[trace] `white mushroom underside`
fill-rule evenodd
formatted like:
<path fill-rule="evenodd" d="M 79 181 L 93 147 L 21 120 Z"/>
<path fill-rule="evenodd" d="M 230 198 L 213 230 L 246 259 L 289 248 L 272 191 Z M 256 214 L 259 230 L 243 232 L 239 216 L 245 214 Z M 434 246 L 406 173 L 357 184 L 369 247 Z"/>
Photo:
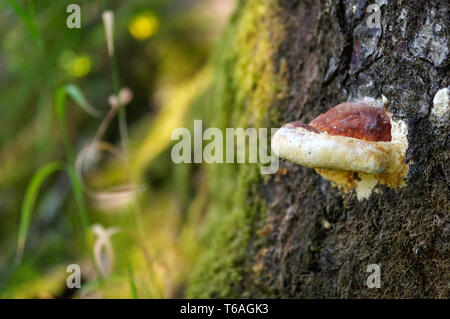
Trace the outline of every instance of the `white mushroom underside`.
<path fill-rule="evenodd" d="M 365 141 L 349 137 L 328 135 L 327 133 L 316 133 L 301 127 L 292 127 L 286 126 L 279 129 L 272 138 L 272 149 L 278 156 L 303 166 L 313 168 L 332 169 L 376 174 L 384 172 L 389 167 L 389 162 L 390 146 L 388 142 L 375 142 Z"/>

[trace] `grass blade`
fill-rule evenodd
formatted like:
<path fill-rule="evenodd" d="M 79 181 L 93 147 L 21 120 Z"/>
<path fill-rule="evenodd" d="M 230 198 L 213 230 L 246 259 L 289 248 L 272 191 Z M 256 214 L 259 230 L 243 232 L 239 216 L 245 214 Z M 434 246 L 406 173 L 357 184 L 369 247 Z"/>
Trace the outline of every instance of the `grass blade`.
<path fill-rule="evenodd" d="M 87 209 L 82 187 L 79 179 L 75 169 L 72 164 L 67 167 L 67 172 L 70 178 L 72 188 L 78 207 L 83 229 L 86 234 L 88 234 L 90 226 Z"/>
<path fill-rule="evenodd" d="M 68 160 L 73 164 L 75 157 L 74 152 L 70 142 L 67 128 L 66 115 L 66 105 L 67 93 L 64 86 L 59 88 L 56 92 L 55 96 L 56 112 L 59 120 L 62 133 L 63 142 Z"/>
<path fill-rule="evenodd" d="M 41 35 L 31 15 L 14 0 L 8 0 L 8 2 L 15 12 L 25 25 L 36 42 L 40 45 L 42 44 L 42 40 Z"/>
<path fill-rule="evenodd" d="M 74 152 L 69 139 L 67 128 L 66 116 L 67 102 L 66 104 L 68 94 L 76 103 L 79 106 L 86 112 L 91 115 L 97 117 L 99 116 L 99 112 L 92 107 L 87 101 L 80 89 L 74 84 L 70 84 L 59 87 L 57 90 L 55 96 L 56 111 L 60 124 L 61 128 L 63 131 L 63 140 L 66 153 L 70 162 L 74 164 L 75 157 Z"/>
<path fill-rule="evenodd" d="M 65 86 L 65 90 L 68 95 L 85 111 L 89 114 L 95 117 L 100 117 L 100 112 L 91 106 L 80 89 L 74 84 L 69 84 Z"/>
<path fill-rule="evenodd" d="M 129 280 L 130 288 L 133 300 L 134 299 L 139 299 L 137 291 L 137 287 L 135 282 L 134 275 L 133 267 L 132 266 L 131 261 L 128 261 L 127 264 L 127 269 Z"/>
<path fill-rule="evenodd" d="M 22 203 L 21 216 L 18 239 L 16 255 L 16 259 L 19 264 L 21 261 L 28 231 L 33 211 L 40 187 L 47 178 L 56 171 L 64 169 L 64 163 L 57 161 L 48 163 L 38 170 L 33 177 L 30 182 L 27 188 L 24 199 Z"/>

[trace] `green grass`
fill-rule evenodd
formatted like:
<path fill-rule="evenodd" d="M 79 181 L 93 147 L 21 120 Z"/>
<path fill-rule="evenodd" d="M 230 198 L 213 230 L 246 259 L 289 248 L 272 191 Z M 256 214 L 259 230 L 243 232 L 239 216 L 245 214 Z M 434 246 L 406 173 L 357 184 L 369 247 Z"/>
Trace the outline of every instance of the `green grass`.
<path fill-rule="evenodd" d="M 173 126 L 183 125 L 184 116 L 194 100 L 211 83 L 210 67 L 196 75 L 205 62 L 212 42 L 206 35 L 197 42 L 198 34 L 210 35 L 196 9 L 188 14 L 170 10 L 169 1 L 148 2 L 137 0 L 115 5 L 119 54 L 105 62 L 105 43 L 101 22 L 99 1 L 80 1 L 84 13 L 82 30 L 63 30 L 66 15 L 64 3 L 47 0 L 35 1 L 8 0 L 1 4 L 0 23 L 4 28 L 1 37 L 2 53 L 8 62 L 1 77 L 0 101 L 8 102 L 0 107 L 2 125 L 0 163 L 0 181 L 7 191 L 1 194 L 0 203 L 6 216 L 1 225 L 2 245 L 6 247 L 0 259 L 0 289 L 1 296 L 58 297 L 63 289 L 66 261 L 93 266 L 82 287 L 94 294 L 138 298 L 158 298 L 180 293 L 188 274 L 192 272 L 199 251 L 197 232 L 203 211 L 207 204 L 207 195 L 193 196 L 188 166 L 174 168 L 171 162 L 168 169 L 160 172 L 176 190 L 164 189 L 157 185 L 139 198 L 140 206 L 115 207 L 114 214 L 101 207 L 93 197 L 88 203 L 87 186 L 97 190 L 131 180 L 146 182 L 145 170 L 154 165 L 153 161 L 144 161 L 139 174 L 133 175 L 134 142 L 139 142 L 135 134 L 131 136 L 130 167 L 124 167 L 122 159 L 108 172 L 104 166 L 113 157 L 103 156 L 96 167 L 82 177 L 76 165 L 80 142 L 91 138 L 106 112 L 108 94 L 117 94 L 124 84 L 130 86 L 136 96 L 131 108 L 119 107 L 117 117 L 106 125 L 111 134 L 105 134 L 105 140 L 121 143 L 123 154 L 128 152 L 127 112 L 130 124 L 152 127 L 146 147 L 152 158 L 170 149 L 170 133 Z M 120 257 L 113 273 L 106 278 L 94 273 L 95 264 L 92 259 L 91 222 L 128 228 L 137 240 L 115 239 L 114 249 Z M 159 34 L 145 43 L 134 41 L 127 30 L 127 25 L 143 9 L 154 11 L 163 22 Z M 66 67 L 67 53 L 77 56 L 88 56 L 91 62 L 90 73 L 78 78 Z M 170 105 L 161 112 L 156 107 L 155 92 L 169 88 L 171 93 L 169 97 L 162 96 L 161 105 Z M 151 114 L 143 120 L 139 109 L 149 100 Z M 198 217 L 187 226 L 184 209 Z M 15 253 L 19 264 L 9 265 L 8 258 L 14 259 Z M 45 280 L 52 281 L 52 286 L 41 286 Z M 138 251 L 140 246 L 151 247 L 144 252 Z M 102 172 L 99 184 L 93 177 Z M 122 179 L 110 178 L 115 174 L 126 177 Z M 187 240 L 177 238 L 179 231 Z M 178 194 L 184 195 L 178 206 Z M 59 177 L 68 174 L 68 181 Z M 108 124 L 118 122 L 117 128 Z M 32 252 L 31 246 L 40 247 Z M 17 211 L 21 218 L 17 224 Z"/>
<path fill-rule="evenodd" d="M 68 135 L 66 114 L 67 112 L 67 95 L 69 95 L 76 103 L 80 108 L 89 114 L 98 117 L 100 113 L 92 107 L 87 101 L 80 89 L 74 84 L 69 84 L 60 87 L 56 92 L 55 97 L 56 111 L 62 132 L 64 145 L 68 159 L 71 164 L 75 164 L 75 154 Z"/>
<path fill-rule="evenodd" d="M 51 175 L 57 171 L 65 169 L 65 164 L 59 161 L 55 161 L 46 164 L 40 169 L 36 173 L 32 178 L 27 188 L 24 199 L 22 203 L 21 216 L 17 246 L 16 257 L 17 262 L 20 263 L 22 258 L 26 240 L 34 208 L 38 195 L 40 189 L 45 180 Z"/>
<path fill-rule="evenodd" d="M 83 93 L 77 85 L 73 84 L 68 84 L 62 87 L 61 86 L 61 90 L 71 97 L 84 111 L 92 116 L 97 117 L 97 118 L 101 116 L 100 112 L 97 110 L 88 102 Z M 58 106 L 58 111 L 65 113 L 63 109 L 66 106 L 62 104 Z"/>
<path fill-rule="evenodd" d="M 30 34 L 37 44 L 40 46 L 42 45 L 42 37 L 40 32 L 36 25 L 35 21 L 32 14 L 33 10 L 27 10 L 19 5 L 16 0 L 7 0 L 7 1 L 13 9 L 14 11 L 17 15 L 22 21 L 28 30 Z M 31 4 L 33 3 L 32 1 Z"/>
<path fill-rule="evenodd" d="M 80 89 L 74 83 L 60 87 L 57 91 L 56 96 L 56 110 L 60 123 L 69 164 L 59 161 L 53 161 L 46 164 L 35 173 L 28 185 L 22 204 L 16 255 L 17 263 L 21 262 L 35 204 L 37 200 L 40 188 L 47 178 L 54 173 L 61 170 L 66 171 L 69 176 L 72 188 L 78 207 L 83 229 L 87 233 L 90 226 L 89 219 L 84 196 L 81 184 L 75 169 L 74 152 L 67 133 L 66 110 L 66 100 L 68 95 L 85 111 L 94 116 L 100 115 L 87 101 Z"/>
<path fill-rule="evenodd" d="M 137 289 L 134 276 L 134 272 L 133 267 L 130 261 L 127 264 L 127 269 L 130 287 L 131 292 L 133 300 L 134 299 L 139 299 Z"/>

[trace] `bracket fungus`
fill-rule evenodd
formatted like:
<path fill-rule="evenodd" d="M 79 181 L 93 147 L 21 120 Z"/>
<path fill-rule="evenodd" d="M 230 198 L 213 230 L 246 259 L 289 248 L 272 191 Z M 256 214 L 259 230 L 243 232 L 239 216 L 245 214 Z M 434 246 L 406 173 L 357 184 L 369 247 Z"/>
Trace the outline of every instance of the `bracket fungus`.
<path fill-rule="evenodd" d="M 273 151 L 280 157 L 303 166 L 313 168 L 321 175 L 345 191 L 356 189 L 358 199 L 368 198 L 374 188 L 378 183 L 387 185 L 394 188 L 402 186 L 409 169 L 405 161 L 405 154 L 407 147 L 407 130 L 404 121 L 393 121 L 381 104 L 372 99 L 366 98 L 360 101 L 343 103 L 336 106 L 325 113 L 320 115 L 308 124 L 297 122 L 291 122 L 284 125 L 276 132 L 272 140 Z"/>

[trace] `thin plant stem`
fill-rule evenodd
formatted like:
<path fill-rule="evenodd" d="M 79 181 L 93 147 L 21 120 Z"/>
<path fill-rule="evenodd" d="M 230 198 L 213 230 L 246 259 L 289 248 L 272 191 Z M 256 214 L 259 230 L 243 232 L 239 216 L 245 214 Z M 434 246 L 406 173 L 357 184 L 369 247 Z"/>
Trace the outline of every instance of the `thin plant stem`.
<path fill-rule="evenodd" d="M 110 57 L 110 64 L 113 88 L 113 89 L 118 101 L 118 113 L 119 131 L 122 149 L 124 153 L 125 167 L 127 174 L 131 176 L 131 171 L 129 161 L 129 141 L 127 123 L 127 118 L 126 111 L 125 107 L 121 105 L 119 94 L 121 88 L 121 84 L 118 66 L 117 57 L 115 50 L 112 50 Z M 145 232 L 142 221 L 143 221 L 142 211 L 138 203 L 138 199 L 136 195 L 135 198 L 133 208 L 137 225 L 143 237 L 145 237 Z M 105 12 L 107 9 L 107 1 L 103 0 L 103 5 Z M 114 41 L 113 37 L 110 41 Z"/>
<path fill-rule="evenodd" d="M 121 105 L 119 99 L 118 112 L 119 130 L 122 147 L 125 155 L 124 157 L 127 164 L 126 164 L 128 169 L 129 157 L 129 141 L 127 123 L 126 109 Z M 111 70 L 113 86 L 114 91 L 116 96 L 118 96 L 120 91 L 121 86 L 118 68 L 117 58 L 115 52 L 114 52 L 111 58 Z"/>

